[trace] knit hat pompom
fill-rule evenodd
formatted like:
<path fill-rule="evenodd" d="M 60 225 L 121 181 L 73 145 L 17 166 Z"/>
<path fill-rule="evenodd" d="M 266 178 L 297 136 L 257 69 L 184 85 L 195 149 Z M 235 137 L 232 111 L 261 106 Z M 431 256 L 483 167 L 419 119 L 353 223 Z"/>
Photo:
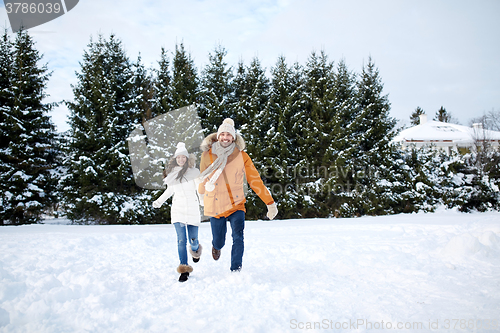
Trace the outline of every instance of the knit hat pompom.
<path fill-rule="evenodd" d="M 177 145 L 176 150 L 174 156 L 174 158 L 180 155 L 183 155 L 189 158 L 189 154 L 185 146 L 185 143 L 181 142 L 180 141 Z"/>
<path fill-rule="evenodd" d="M 219 137 L 222 132 L 227 132 L 229 133 L 234 137 L 232 138 L 236 138 L 236 133 L 234 125 L 234 121 L 230 118 L 226 118 L 223 122 L 218 129 L 217 135 L 217 139 Z"/>
<path fill-rule="evenodd" d="M 226 118 L 223 122 L 223 124 L 228 124 L 234 127 L 234 121 L 230 118 Z"/>

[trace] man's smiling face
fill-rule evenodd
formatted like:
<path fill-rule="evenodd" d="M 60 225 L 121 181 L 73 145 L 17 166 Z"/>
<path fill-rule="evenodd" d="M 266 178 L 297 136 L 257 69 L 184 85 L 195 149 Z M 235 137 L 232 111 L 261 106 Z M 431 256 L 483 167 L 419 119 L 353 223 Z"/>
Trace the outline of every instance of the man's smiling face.
<path fill-rule="evenodd" d="M 229 146 L 234 140 L 233 136 L 228 132 L 223 132 L 219 134 L 218 141 L 221 145 L 221 146 L 225 148 Z"/>

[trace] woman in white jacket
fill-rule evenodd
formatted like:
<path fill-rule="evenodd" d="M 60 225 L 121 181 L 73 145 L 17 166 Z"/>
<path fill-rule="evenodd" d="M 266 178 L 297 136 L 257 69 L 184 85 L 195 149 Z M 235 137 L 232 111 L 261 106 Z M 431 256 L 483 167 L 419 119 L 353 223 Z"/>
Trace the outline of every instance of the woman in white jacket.
<path fill-rule="evenodd" d="M 153 207 L 158 208 L 171 196 L 173 196 L 171 211 L 171 220 L 175 227 L 178 241 L 178 249 L 180 264 L 176 271 L 181 274 L 179 278 L 179 282 L 185 282 L 193 270 L 192 266 L 188 265 L 187 246 L 187 239 L 189 239 L 189 251 L 192 256 L 194 262 L 198 262 L 202 252 L 202 247 L 198 240 L 198 229 L 201 219 L 199 206 L 200 202 L 198 195 L 196 180 L 200 173 L 199 169 L 195 168 L 195 156 L 188 153 L 184 143 L 180 142 L 177 146 L 177 150 L 164 171 L 164 183 L 167 187 L 163 194 L 153 203 Z"/>

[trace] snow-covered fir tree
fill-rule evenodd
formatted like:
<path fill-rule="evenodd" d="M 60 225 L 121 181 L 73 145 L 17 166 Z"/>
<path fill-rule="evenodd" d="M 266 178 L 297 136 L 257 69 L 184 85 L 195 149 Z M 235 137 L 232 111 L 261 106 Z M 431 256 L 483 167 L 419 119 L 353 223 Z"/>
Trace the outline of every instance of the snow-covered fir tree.
<path fill-rule="evenodd" d="M 378 177 L 391 165 L 391 140 L 395 134 L 394 129 L 397 121 L 389 116 L 390 106 L 387 95 L 383 95 L 383 85 L 377 68 L 370 57 L 368 63 L 363 69 L 357 82 L 357 107 L 351 130 L 353 140 L 349 143 L 354 147 L 345 158 L 346 162 L 345 170 L 350 174 L 350 180 L 351 189 L 346 192 L 345 200 L 358 207 L 356 214 L 363 215 L 368 213 L 363 206 L 365 200 L 373 199 L 376 206 L 378 200 L 384 200 L 377 193 L 386 193 L 377 187 L 388 184 Z"/>
<path fill-rule="evenodd" d="M 254 58 L 249 66 L 245 66 L 240 62 L 234 82 L 235 99 L 239 101 L 235 116 L 240 126 L 238 127 L 244 138 L 247 144 L 247 151 L 252 158 L 257 158 L 262 151 L 263 147 L 263 138 L 266 131 L 266 125 L 262 123 L 265 119 L 264 110 L 267 108 L 270 96 L 270 85 L 269 80 L 266 76 L 266 71 L 262 67 L 258 58 Z"/>
<path fill-rule="evenodd" d="M 172 102 L 172 91 L 171 82 L 172 80 L 170 72 L 170 61 L 168 56 L 168 52 L 163 48 L 161 48 L 160 60 L 158 62 L 158 69 L 155 70 L 155 74 L 153 89 L 154 87 L 153 100 L 153 115 L 155 116 L 166 113 L 174 109 Z"/>
<path fill-rule="evenodd" d="M 80 70 L 77 74 L 78 82 L 73 88 L 74 101 L 66 103 L 70 111 L 69 124 L 71 125 L 66 164 L 68 174 L 62 181 L 65 208 L 69 218 L 76 222 L 109 224 L 116 223 L 139 223 L 134 213 L 135 205 L 134 200 L 139 191 L 134 182 L 129 160 L 126 139 L 135 124 L 142 114 L 137 103 L 140 99 L 134 86 L 135 75 L 132 64 L 126 55 L 121 42 L 112 34 L 107 41 L 101 34 L 96 41 L 92 40 L 84 53 Z"/>
<path fill-rule="evenodd" d="M 135 91 L 132 95 L 137 96 L 137 100 L 135 102 L 139 111 L 137 115 L 138 116 L 136 122 L 142 123 L 148 120 L 153 118 L 158 115 L 155 111 L 153 107 L 155 90 L 153 80 L 152 74 L 146 69 L 142 63 L 140 55 L 137 60 L 133 65 L 134 73 L 134 87 Z"/>
<path fill-rule="evenodd" d="M 233 84 L 232 86 L 233 72 L 232 67 L 228 67 L 224 59 L 228 52 L 220 45 L 215 48 L 214 52 L 209 54 L 209 62 L 203 70 L 201 80 L 201 93 L 200 98 L 201 102 L 199 113 L 202 120 L 202 126 L 207 133 L 211 133 L 216 132 L 218 128 L 225 118 L 235 118 L 235 106 L 233 103 Z M 237 128 L 240 124 L 235 122 Z"/>
<path fill-rule="evenodd" d="M 314 52 L 312 52 L 303 70 L 304 74 L 304 93 L 302 97 L 302 105 L 304 109 L 304 113 L 302 118 L 304 122 L 301 145 L 310 148 L 302 150 L 303 160 L 301 163 L 307 163 L 307 169 L 316 169 L 322 165 L 326 150 L 330 143 L 326 133 L 330 133 L 330 128 L 335 112 L 331 104 L 334 81 L 334 66 L 324 51 L 321 51 L 319 55 Z"/>
<path fill-rule="evenodd" d="M 352 190 L 353 179 L 352 175 L 353 171 L 348 157 L 354 155 L 353 151 L 358 148 L 351 143 L 356 140 L 355 121 L 358 111 L 356 74 L 350 70 L 344 60 L 338 62 L 334 76 L 334 84 L 332 92 L 330 96 L 331 102 L 331 107 L 334 110 L 330 128 L 331 132 L 327 134 L 329 143 L 325 153 L 324 164 L 327 174 L 326 180 L 323 184 L 323 192 L 328 195 L 324 198 L 324 204 L 330 208 L 329 211 L 335 211 L 341 205 L 343 201 L 341 196 Z"/>
<path fill-rule="evenodd" d="M 236 67 L 235 74 L 232 80 L 231 85 L 232 94 L 231 107 L 233 110 L 235 121 L 236 128 L 239 128 L 240 132 L 247 126 L 246 120 L 250 118 L 248 114 L 250 94 L 246 85 L 247 69 L 243 61 L 244 60 L 240 60 Z"/>
<path fill-rule="evenodd" d="M 358 107 L 360 108 L 357 120 L 356 128 L 358 136 L 359 152 L 362 154 L 367 153 L 371 154 L 373 158 L 378 159 L 383 157 L 384 150 L 395 135 L 393 131 L 397 121 L 389 115 L 390 105 L 387 95 L 383 95 L 383 85 L 380 77 L 379 72 L 371 58 L 369 58 L 368 63 L 363 69 L 358 84 Z"/>
<path fill-rule="evenodd" d="M 9 128 L 6 121 L 7 119 L 6 114 L 13 108 L 14 94 L 12 88 L 12 82 L 14 78 L 13 63 L 14 65 L 14 54 L 12 42 L 6 30 L 5 30 L 0 41 L 0 148 L 3 154 L 8 147 L 9 137 Z"/>
<path fill-rule="evenodd" d="M 256 57 L 254 57 L 249 65 L 246 69 L 246 74 L 245 79 L 243 82 L 245 89 L 246 95 L 241 96 L 245 102 L 245 113 L 241 115 L 236 115 L 238 122 L 241 126 L 247 125 L 248 127 L 249 122 L 258 121 L 260 113 L 267 107 L 270 97 L 270 82 L 266 75 L 266 69 L 262 67 L 260 60 Z"/>
<path fill-rule="evenodd" d="M 43 211 L 55 203 L 55 181 L 50 171 L 55 167 L 55 128 L 47 114 L 55 104 L 42 102 L 47 95 L 45 91 L 50 74 L 46 65 L 39 64 L 42 57 L 36 49 L 32 38 L 26 31 L 22 30 L 17 33 L 15 41 L 11 42 L 6 31 L 0 43 L 0 63 L 1 67 L 0 88 L 0 106 L 1 110 L 0 127 L 1 144 L 0 149 L 0 218 L 1 224 L 12 224 L 35 223 L 40 221 Z"/>
<path fill-rule="evenodd" d="M 172 109 L 178 109 L 190 105 L 197 104 L 199 101 L 199 81 L 197 71 L 194 62 L 190 54 L 186 52 L 183 42 L 179 45 L 176 44 L 172 67 L 171 92 L 171 103 Z"/>
<path fill-rule="evenodd" d="M 300 118 L 301 130 L 299 137 L 299 161 L 296 166 L 297 170 L 301 170 L 300 177 L 301 186 L 312 208 L 306 216 L 322 216 L 322 212 L 326 213 L 324 205 L 326 193 L 323 192 L 322 186 L 326 180 L 325 170 L 327 161 L 327 151 L 331 144 L 330 138 L 335 121 L 335 110 L 332 103 L 332 95 L 334 91 L 334 64 L 328 58 L 326 52 L 322 51 L 319 54 L 312 52 L 303 70 L 304 76 L 304 90 L 301 101 L 302 113 Z"/>
<path fill-rule="evenodd" d="M 474 210 L 483 212 L 493 209 L 500 210 L 500 151 L 488 150 L 486 151 L 480 151 L 467 154 L 449 165 L 452 169 L 455 175 L 454 180 L 455 185 L 449 193 L 449 199 L 447 203 L 449 207 L 458 207 L 460 211 L 469 212 Z"/>
<path fill-rule="evenodd" d="M 301 184 L 297 176 L 295 167 L 300 159 L 298 154 L 299 146 L 299 137 L 302 133 L 299 128 L 302 118 L 301 99 L 303 95 L 303 90 L 302 68 L 297 64 L 291 67 L 287 63 L 285 57 L 279 57 L 276 64 L 271 70 L 271 80 L 269 96 L 269 101 L 263 112 L 259 113 L 253 123 L 259 122 L 263 135 L 256 143 L 256 163 L 266 184 L 271 191 L 280 211 L 280 217 L 285 218 L 302 216 L 306 205 L 303 194 L 299 193 Z"/>

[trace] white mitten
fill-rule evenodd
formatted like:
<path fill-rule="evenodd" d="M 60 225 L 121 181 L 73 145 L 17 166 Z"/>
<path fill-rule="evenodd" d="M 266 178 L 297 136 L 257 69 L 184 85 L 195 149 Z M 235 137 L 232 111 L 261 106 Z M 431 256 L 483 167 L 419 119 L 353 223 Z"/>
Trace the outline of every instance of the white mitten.
<path fill-rule="evenodd" d="M 272 203 L 274 204 L 267 205 L 268 210 L 267 217 L 271 220 L 273 220 L 277 214 L 278 213 L 278 209 L 277 208 L 276 203 Z"/>
<path fill-rule="evenodd" d="M 153 207 L 156 208 L 160 208 L 165 201 L 174 194 L 173 187 L 174 186 L 168 186 L 166 190 L 164 192 L 158 199 L 153 202 Z"/>

